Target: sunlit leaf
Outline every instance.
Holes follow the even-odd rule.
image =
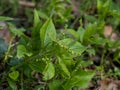
[[[17,79],[19,76],[19,72],[17,71],[11,71],[13,72],[9,73],[9,77],[14,80],[18,80]]]
[[[53,41],[56,41],[56,31],[54,25],[52,21],[52,19],[48,19],[45,23],[40,30],[40,38],[42,42],[42,46],[46,46],[47,45]]]
[[[0,16],[0,21],[9,21],[14,19],[10,17]]]
[[[65,90],[69,90],[74,87],[76,87],[74,86],[81,88],[79,89],[83,89],[87,88],[88,85],[90,81],[94,74],[94,73],[95,72],[91,71],[77,70],[79,71],[74,72],[72,77],[64,84],[64,88]]]
[[[20,58],[24,57],[24,55],[25,55],[27,51],[25,47],[22,45],[18,45],[17,48],[17,57]]]
[[[44,69],[43,73],[44,77],[43,75],[43,80],[49,80],[53,78],[55,74],[55,70],[54,66],[52,62],[48,62],[45,69]]]

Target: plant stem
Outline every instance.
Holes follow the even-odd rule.
[[[12,37],[9,43],[7,51],[5,54],[4,61],[4,63],[7,63],[8,58],[10,50],[12,46],[13,45],[11,45],[14,39],[14,37]]]

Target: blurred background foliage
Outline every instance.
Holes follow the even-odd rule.
[[[14,19],[13,23],[17,25],[18,25],[18,27],[24,26],[24,28],[30,29],[31,25],[32,27],[33,15],[33,10],[35,7],[38,11],[40,17],[43,22],[51,16],[53,17],[53,21],[54,21],[56,27],[59,28],[65,28],[62,26],[65,26],[73,28],[77,28],[79,26],[80,18],[85,26],[88,22],[95,22],[98,18],[105,19],[106,24],[111,24],[115,27],[113,28],[119,29],[120,20],[118,19],[120,15],[118,15],[120,12],[120,1],[118,0],[111,0],[105,1],[107,0],[101,0],[103,5],[102,9],[100,11],[100,7],[98,10],[97,1],[97,0],[60,0],[1,0],[0,3],[0,15],[7,16],[15,18]],[[99,14],[97,13],[103,13],[100,15],[105,15],[103,16],[98,16]],[[108,3],[105,3],[106,2]]]

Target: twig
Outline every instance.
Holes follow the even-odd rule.
[[[30,2],[26,1],[23,1],[21,0],[17,2],[22,6],[29,7],[31,7],[31,8],[35,7],[35,3]]]

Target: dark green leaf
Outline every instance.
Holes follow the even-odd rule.
[[[46,62],[42,60],[36,61],[34,60],[30,62],[29,65],[31,69],[37,72],[42,73],[46,65]]]
[[[8,47],[4,40],[2,39],[0,39],[0,55],[2,55],[6,52]]]
[[[13,90],[17,90],[17,86],[15,82],[10,79],[7,79],[9,85],[12,89]]]

